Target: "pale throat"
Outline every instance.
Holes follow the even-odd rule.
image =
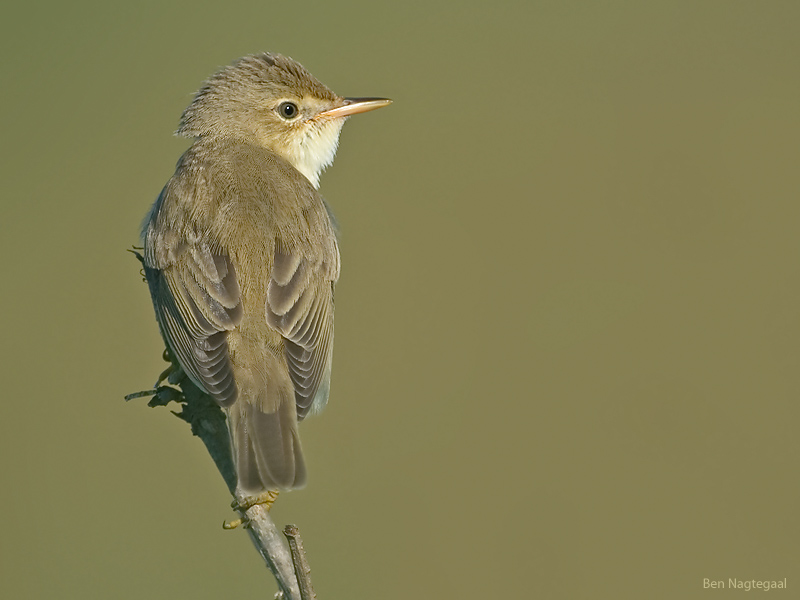
[[[337,118],[328,120],[308,127],[302,136],[298,136],[296,141],[290,145],[286,157],[292,165],[308,179],[315,188],[319,188],[319,178],[323,170],[332,164],[337,150],[340,133],[345,120],[344,118]]]

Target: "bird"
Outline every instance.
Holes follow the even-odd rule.
[[[176,134],[193,140],[144,220],[142,234],[144,270],[160,331],[167,347],[189,379],[225,410],[237,480],[237,493],[252,495],[304,487],[307,474],[297,423],[325,407],[330,391],[334,329],[334,288],[341,269],[335,221],[330,208],[318,190],[321,172],[333,163],[343,123],[351,116],[386,106],[392,101],[385,98],[347,98],[337,95],[294,60],[276,52],[244,56],[208,78],[182,114]]]

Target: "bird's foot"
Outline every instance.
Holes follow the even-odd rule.
[[[278,496],[279,492],[275,490],[273,491],[267,491],[261,494],[254,496],[249,496],[241,498],[238,498],[232,502],[231,507],[233,509],[240,512],[244,512],[255,505],[264,505],[268,511]]]
[[[246,528],[246,523],[248,520],[244,518],[240,518],[230,521],[224,521],[222,525],[223,529],[230,530],[236,529],[236,528],[244,523]]]
[[[269,511],[272,505],[278,497],[278,491],[268,491],[255,496],[249,496],[235,499],[232,503],[231,508],[243,514],[249,509],[257,505],[261,505],[265,506],[265,510]],[[223,522],[223,529],[235,529],[240,525],[247,526],[248,518],[244,517],[230,521]]]

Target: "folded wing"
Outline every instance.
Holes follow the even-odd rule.
[[[310,257],[278,246],[275,252],[273,268],[267,292],[266,317],[268,324],[280,332],[285,339],[285,355],[294,387],[298,419],[302,419],[310,413],[321,410],[327,401],[330,385],[333,339],[333,284],[338,274],[338,254],[331,260],[322,256]]]
[[[229,354],[226,332],[234,328],[242,318],[240,291],[232,263],[226,255],[213,251],[207,242],[198,241],[192,244],[186,243],[171,253],[169,264],[158,265],[152,246],[145,249],[145,270],[161,331],[169,347],[188,376],[222,406],[229,406],[236,400],[238,391],[233,376]]]

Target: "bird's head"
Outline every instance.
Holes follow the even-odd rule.
[[[182,115],[177,135],[191,137],[232,137],[260,145],[276,153],[288,161],[317,188],[321,172],[333,162],[341,129],[348,116],[389,105],[392,101],[381,98],[342,98],[315,78],[301,65],[290,58],[277,54],[264,53],[244,57],[219,71],[208,79]]]

